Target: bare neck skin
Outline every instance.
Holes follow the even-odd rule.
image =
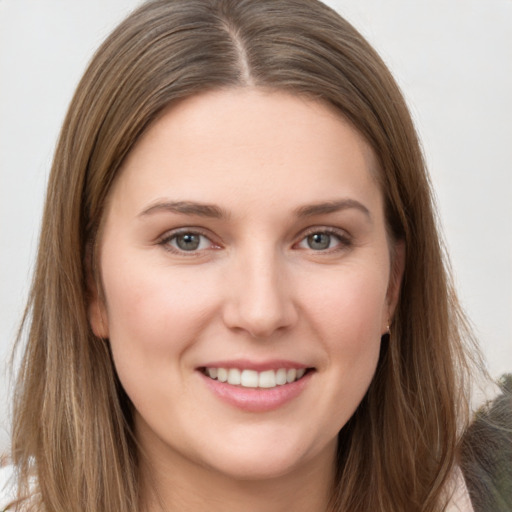
[[[221,475],[205,467],[182,460],[171,463],[163,453],[160,457],[151,457],[153,464],[152,469],[142,464],[142,503],[141,510],[145,512],[198,512],[206,510],[213,512],[237,511],[242,512],[288,512],[292,510],[296,512],[328,512],[329,501],[331,497],[335,471],[335,446],[327,446],[332,464],[325,464],[326,454],[321,454],[291,473],[273,478],[257,479],[236,479],[228,475]]]

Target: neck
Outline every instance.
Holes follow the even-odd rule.
[[[287,512],[291,509],[295,512],[328,511],[328,506],[332,491],[335,468],[335,451],[330,446],[330,464],[325,464],[326,458],[324,453],[286,474],[262,479],[241,479],[215,471],[209,468],[181,460],[178,464],[152,458],[146,460],[140,469],[143,476],[142,487],[142,509],[146,512],[196,512],[206,510],[210,512],[224,512],[228,510],[242,510],[246,512]]]

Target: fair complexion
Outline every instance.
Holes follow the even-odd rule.
[[[390,255],[395,252],[394,266],[401,267],[402,248],[392,247],[386,231],[382,195],[375,179],[378,170],[374,155],[360,135],[338,114],[322,104],[284,93],[245,88],[199,94],[174,106],[150,127],[129,155],[110,195],[100,242],[100,265],[104,302],[98,293],[90,305],[91,326],[98,336],[109,338],[119,379],[134,405],[136,434],[144,456],[144,508],[150,511],[326,511],[333,480],[337,435],[360,403],[374,375],[382,336],[395,307],[399,285]]]

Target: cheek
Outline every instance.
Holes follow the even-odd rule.
[[[333,434],[337,433],[346,423],[355,411],[366,393],[374,376],[380,353],[382,329],[382,319],[386,309],[386,283],[377,275],[367,273],[363,276],[346,276],[343,280],[326,285],[323,306],[316,309],[314,313],[316,319],[315,326],[318,331],[328,357],[326,364],[329,384],[325,387],[331,389],[331,393],[326,395],[323,410],[331,413],[332,417],[327,416],[325,421],[331,425]],[[318,396],[319,402],[324,397]]]
[[[207,292],[211,286],[197,274],[197,279],[190,278],[186,271],[159,266],[150,266],[135,258],[125,261],[105,257],[103,261],[104,281],[111,349],[117,373],[124,388],[137,410],[151,416],[154,411],[162,408],[162,404],[179,403],[179,396],[185,392],[183,386],[186,360],[183,356],[193,345],[204,329],[214,307],[212,295]],[[202,284],[203,293],[198,293],[198,287]],[[169,396],[175,397],[169,403]]]
[[[313,279],[303,291],[305,309],[311,317],[311,321],[328,339],[337,338],[343,346],[343,340],[353,340],[358,337],[362,341],[371,338],[380,338],[387,314],[387,275],[385,270],[381,272],[378,267],[370,266],[366,268],[347,268],[342,271],[328,275],[323,279]]]
[[[214,298],[211,293],[212,284],[208,282],[207,276],[201,276],[197,269],[195,275],[190,275],[186,270],[165,268],[161,266],[150,266],[145,262],[133,257],[129,263],[106,257],[104,261],[104,285],[107,307],[107,315],[111,342],[114,352],[117,348],[141,351],[144,357],[165,357],[171,350],[173,354],[184,350],[209,317],[214,306]]]
[[[324,364],[331,369],[332,387],[336,392],[332,398],[337,401],[341,396],[344,406],[339,410],[343,413],[342,424],[351,415],[364,395],[373,377],[379,357],[383,322],[385,323],[387,304],[386,298],[387,284],[385,273],[375,272],[369,268],[365,271],[353,271],[341,273],[336,277],[309,287],[309,306],[307,310],[309,323],[313,328],[319,342],[323,344],[327,358]]]

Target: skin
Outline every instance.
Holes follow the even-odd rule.
[[[332,484],[337,435],[361,401],[374,375],[381,341],[397,302],[400,274],[404,248],[391,246],[386,230],[382,194],[374,177],[379,170],[374,155],[364,139],[339,115],[323,104],[280,92],[243,88],[201,94],[173,106],[151,126],[129,155],[109,197],[100,246],[100,267],[105,301],[98,292],[90,305],[90,322],[97,336],[109,338],[118,375],[134,406],[136,433],[144,455],[143,501],[145,510],[191,510],[297,511],[326,510]],[[306,384],[298,395],[274,410],[256,412],[243,410],[218,398],[206,385],[207,378],[198,370],[209,363],[237,359],[258,363],[279,360],[295,361],[311,369]],[[179,201],[213,205],[222,211],[222,217],[173,210],[161,205]],[[182,250],[183,232],[199,233],[197,250]],[[315,205],[342,201],[334,211],[306,208]],[[313,245],[312,233],[318,233],[325,245]]]

